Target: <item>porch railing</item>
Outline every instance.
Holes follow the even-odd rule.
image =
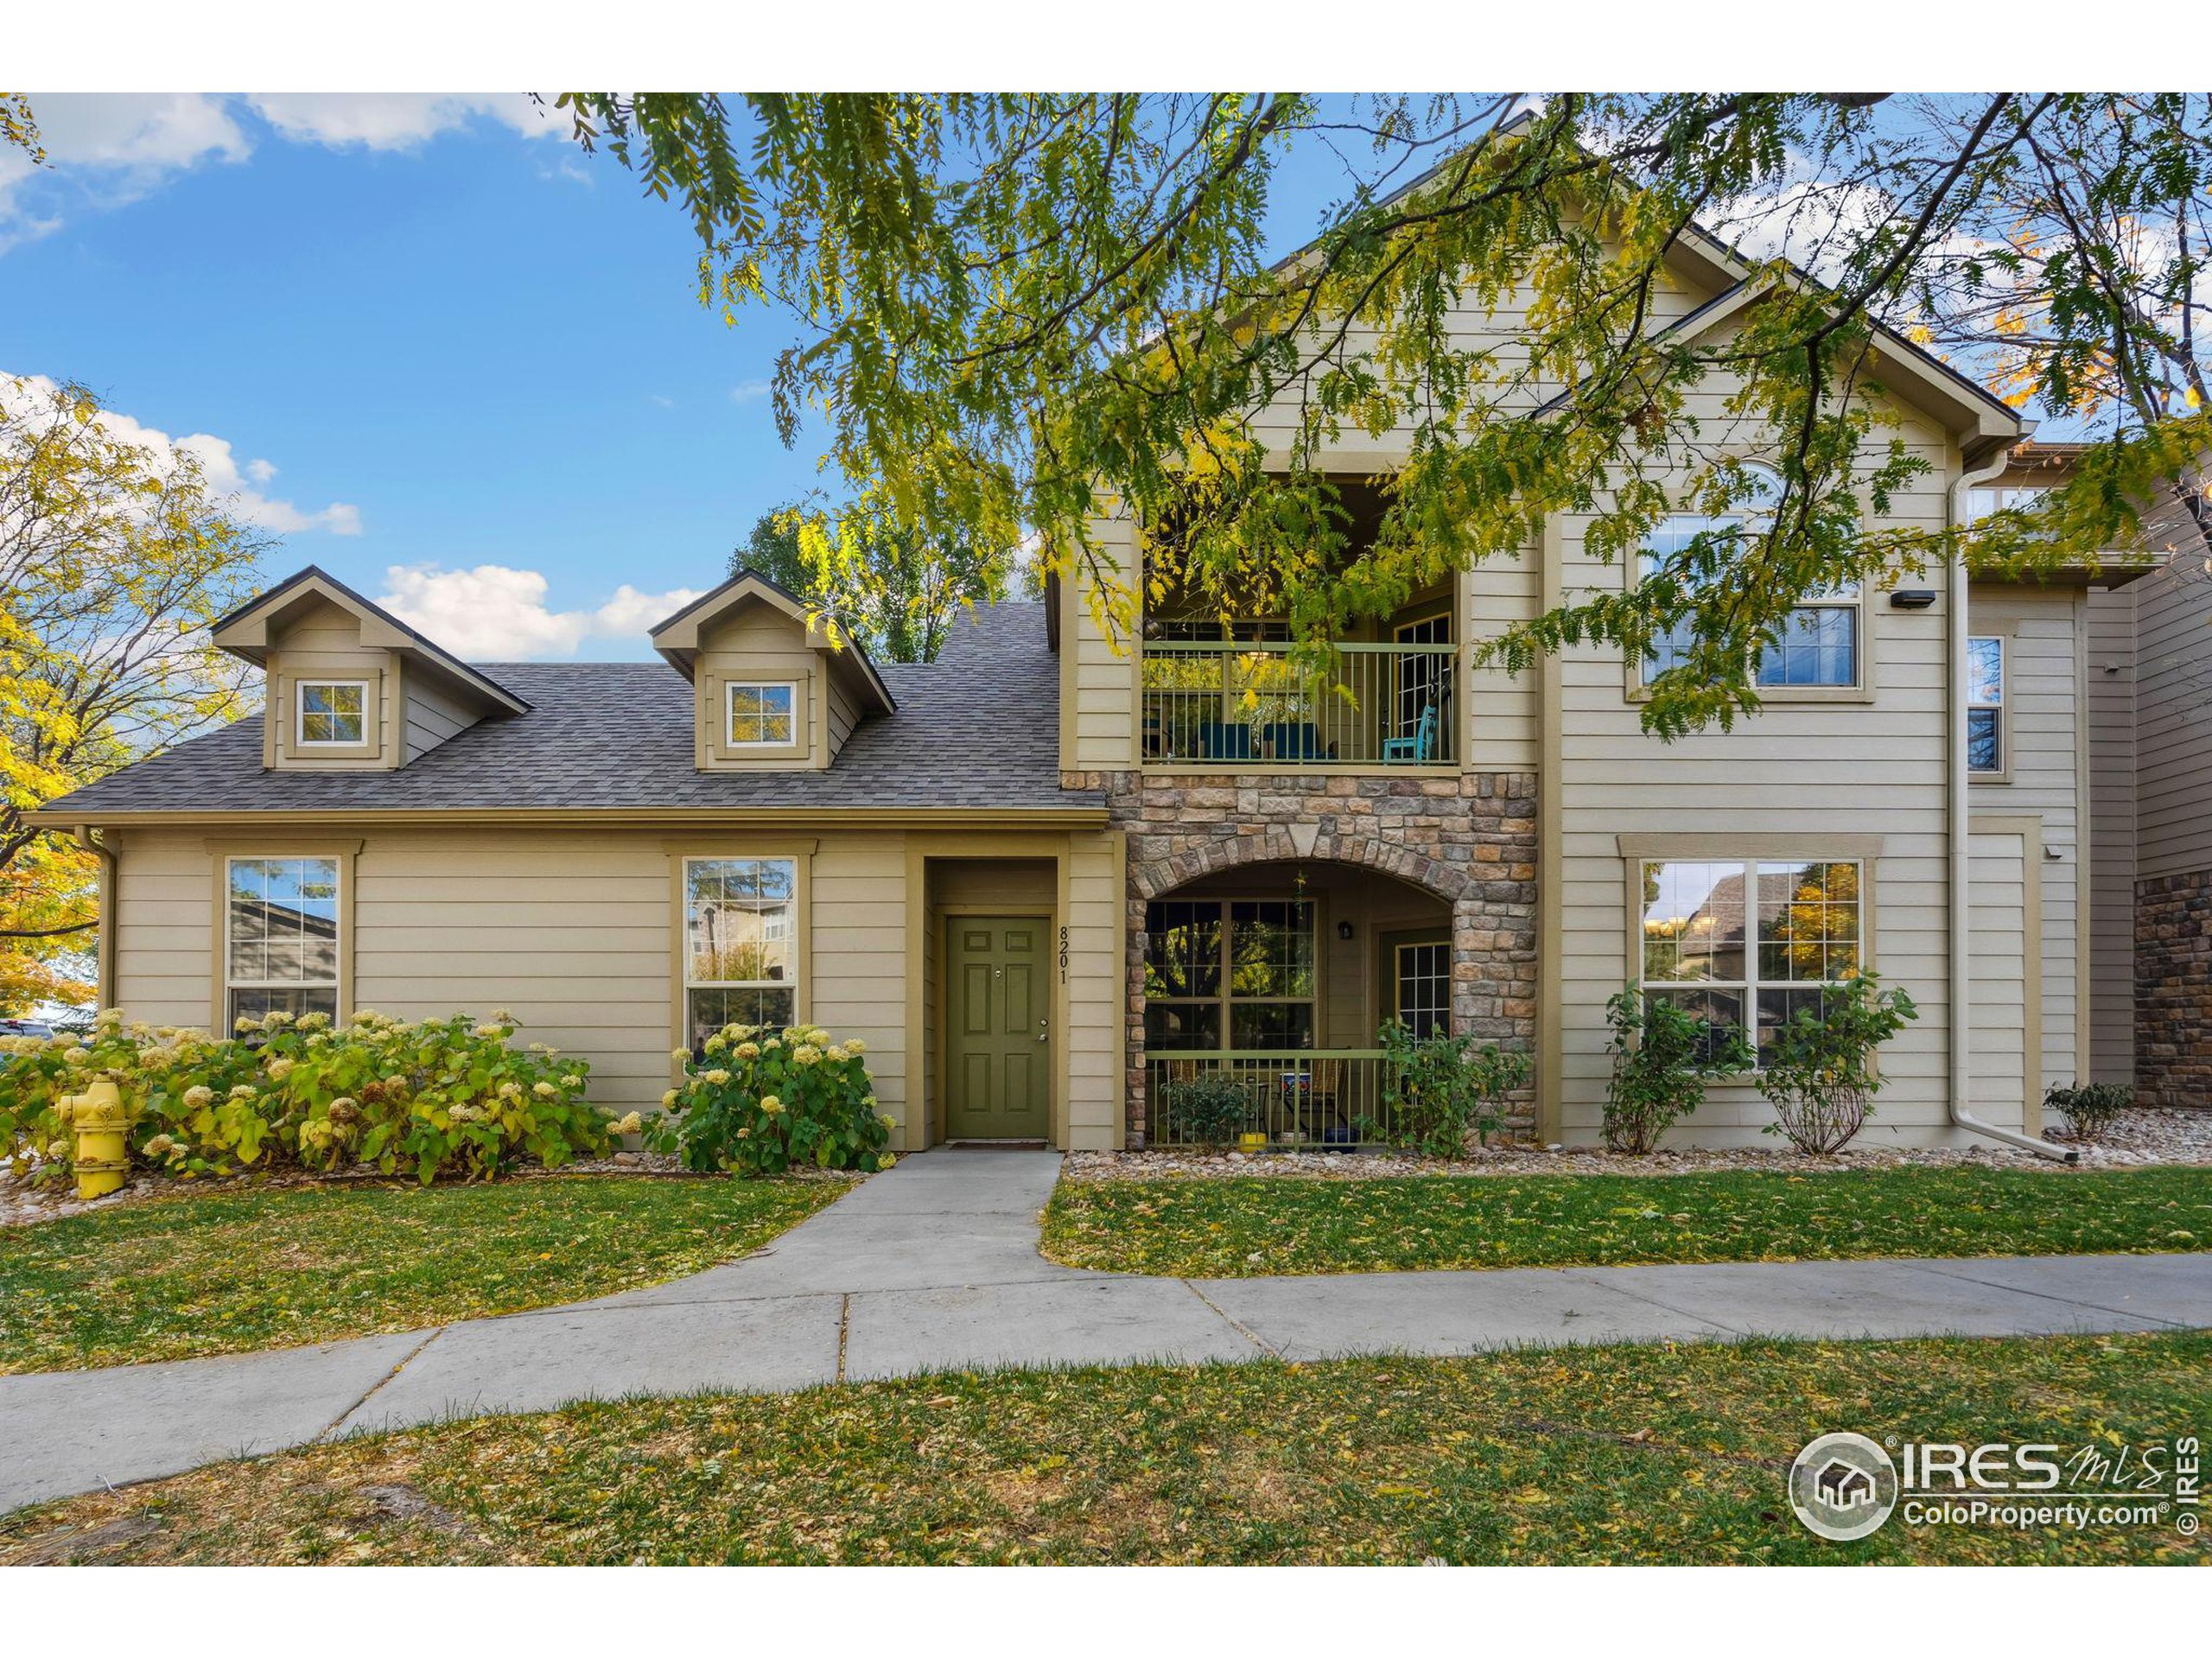
[[[1456,645],[1346,642],[1335,647],[1331,667],[1313,672],[1294,662],[1288,643],[1236,641],[1147,641],[1141,656],[1143,758],[1150,763],[1270,769],[1341,766],[1449,766],[1457,764],[1454,703]]]
[[[1319,1149],[1371,1145],[1389,1119],[1384,1052],[1377,1049],[1254,1051],[1148,1056],[1147,1061],[1148,1143],[1157,1146],[1194,1145],[1196,1137],[1177,1118],[1179,1087],[1208,1071],[1226,1071],[1239,1084],[1248,1101],[1242,1133],[1264,1134],[1273,1149]]]

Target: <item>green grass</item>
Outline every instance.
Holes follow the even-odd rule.
[[[2212,1334],[2004,1340],[1616,1347],[1511,1351],[1454,1360],[1379,1360],[943,1376],[769,1396],[599,1404],[528,1417],[480,1419],[196,1471],[163,1482],[43,1506],[0,1521],[0,1559],[161,1562],[1420,1562],[2207,1561],[2206,1543],[2165,1525],[2139,1530],[1911,1529],[1900,1516],[1858,1544],[1827,1544],[1801,1529],[1785,1501],[1788,1463],[1814,1434],[1840,1427],[1927,1440],[2138,1445],[2201,1431],[2212,1413]]]
[[[158,1199],[0,1231],[0,1374],[100,1366],[301,1344],[571,1301],[671,1279],[746,1254],[847,1191],[845,1184],[569,1176],[429,1190],[409,1184],[247,1190]]]
[[[2212,1168],[2176,1168],[2093,1173],[1978,1169],[1897,1168],[1834,1173],[1721,1173],[1678,1176],[1488,1176],[1357,1180],[1245,1178],[1060,1183],[1045,1215],[1044,1254],[1064,1264],[1116,1272],[1218,1277],[1382,1270],[1796,1259],[2181,1251],[2212,1247]]]

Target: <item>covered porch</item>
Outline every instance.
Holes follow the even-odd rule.
[[[1149,1145],[1186,1145],[1199,1138],[1193,1087],[1211,1074],[1228,1075],[1243,1097],[1241,1135],[1263,1135],[1272,1148],[1351,1147],[1373,1142],[1385,1131],[1389,1108],[1386,1064],[1377,1033],[1395,1019],[1422,1036],[1450,1032],[1453,1009],[1453,905],[1440,893],[1378,869],[1317,859],[1257,861],[1192,880],[1143,901],[1141,1050]]]

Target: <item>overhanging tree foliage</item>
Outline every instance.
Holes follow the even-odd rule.
[[[29,824],[26,814],[73,788],[242,713],[242,668],[208,643],[207,625],[251,592],[257,559],[267,543],[211,493],[188,455],[159,456],[117,435],[85,387],[0,378],[0,1012],[48,998],[82,1001],[92,988],[67,958],[87,949],[95,926],[92,858],[68,836]]]
[[[1626,560],[1669,512],[1728,513],[1761,487],[1740,463],[1755,453],[1780,475],[1781,498],[1754,529],[1714,530],[1618,593],[1575,594],[1496,644],[1509,665],[1586,639],[1637,653],[1684,626],[1696,642],[1653,687],[1645,723],[1670,735],[1757,705],[1751,666],[1802,597],[1844,581],[1892,581],[1959,556],[1980,574],[2024,574],[2113,548],[2212,552],[2197,465],[2208,445],[2202,273],[2212,128],[2202,96],[2004,94],[1942,99],[1753,94],[1320,99],[1298,95],[836,96],[569,93],[559,99],[587,148],[604,148],[689,215],[702,241],[701,296],[734,320],[767,306],[798,327],[775,377],[775,414],[788,442],[810,411],[826,423],[826,458],[929,546],[958,531],[1006,547],[1030,531],[1109,622],[1125,626],[1136,602],[1093,538],[1098,518],[1122,511],[1171,541],[1149,576],[1175,573],[1222,608],[1285,613],[1308,649],[1452,570],[1530,548],[1552,514],[1582,513],[1592,552]],[[2094,441],[2068,486],[1971,527],[1880,520],[1933,467],[1889,422],[1883,378],[1909,340]],[[1670,262],[1709,232],[1739,247],[1745,296],[1724,330],[1683,327]],[[1321,154],[1344,187],[1296,256],[1271,264],[1270,200],[1286,158]],[[1378,476],[1385,509],[1371,544],[1350,545],[1330,452],[1390,434],[1406,454]]]
[[[871,652],[894,662],[934,661],[953,622],[964,608],[1004,598],[1015,562],[1012,549],[986,545],[971,531],[954,525],[942,543],[934,545],[873,504],[863,501],[831,512],[811,502],[792,502],[760,517],[729,557],[731,572],[749,569],[771,579],[820,611],[836,634],[856,639]]]

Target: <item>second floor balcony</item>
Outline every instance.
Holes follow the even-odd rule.
[[[1456,706],[1457,652],[1445,618],[1396,628],[1390,640],[1340,642],[1319,670],[1294,658],[1288,638],[1147,638],[1141,661],[1142,758],[1147,765],[1257,770],[1438,768],[1458,766]],[[1236,630],[1258,635],[1269,625],[1246,625]]]

